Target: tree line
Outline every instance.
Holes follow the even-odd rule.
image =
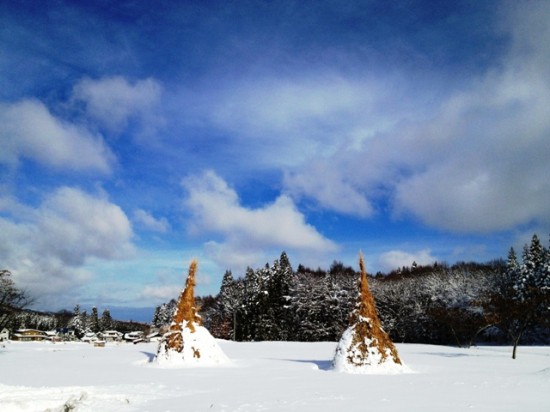
[[[81,338],[87,332],[95,333],[107,330],[117,330],[121,333],[146,329],[148,325],[136,322],[116,320],[112,318],[109,309],[104,309],[100,317],[97,307],[93,307],[88,315],[87,310],[81,310],[80,305],[76,305],[73,311],[63,310],[53,313],[36,311],[27,309],[34,301],[25,291],[17,287],[12,278],[10,270],[0,270],[0,331],[6,328],[13,332],[19,329],[36,329],[45,331],[65,329],[72,330],[77,338]]]
[[[395,342],[446,344],[468,346],[477,343],[514,344],[514,357],[518,344],[550,344],[550,250],[542,244],[537,235],[533,235],[530,243],[525,245],[520,256],[511,247],[507,260],[496,260],[488,263],[462,262],[450,266],[444,263],[404,267],[387,274],[378,273],[369,280],[383,326]],[[276,261],[256,270],[248,268],[244,276],[235,278],[230,270],[224,274],[219,294],[215,296],[198,297],[197,302],[205,325],[215,337],[240,341],[283,340],[304,341],[336,341],[347,326],[349,314],[356,303],[358,274],[353,268],[334,261],[328,270],[310,268],[300,265],[294,270],[284,251]],[[77,305],[72,313],[65,310],[54,314],[22,310],[33,301],[25,292],[16,287],[8,270],[0,270],[0,330],[6,327],[12,331],[22,327],[48,330],[67,327],[75,330],[78,336],[90,331],[113,329],[121,331],[142,329],[144,325],[133,322],[113,321],[108,310],[104,310],[100,317],[95,307],[89,315]],[[157,307],[152,322],[156,328],[170,324],[176,302],[173,300]]]
[[[517,344],[550,344],[549,310],[550,304],[550,254],[535,234],[530,244],[525,246],[520,260],[512,247],[508,260],[495,260],[487,263],[461,262],[450,266],[444,263],[404,267],[387,274],[371,275],[369,281],[379,314],[384,328],[395,342],[445,344],[468,346],[478,343],[514,344],[514,355]],[[235,278],[229,270],[224,274],[219,295],[197,298],[205,325],[215,337],[240,341],[285,340],[302,341],[337,341],[348,324],[348,316],[357,301],[357,282],[360,275],[352,268],[335,261],[328,270],[306,268],[300,264],[294,271],[284,251],[279,259],[256,270],[248,268],[243,277]],[[157,306],[153,320],[154,327],[169,324],[175,301]]]

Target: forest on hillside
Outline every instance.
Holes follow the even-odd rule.
[[[512,247],[507,261],[497,260],[487,263],[458,263],[451,266],[441,263],[425,266],[415,265],[401,268],[386,275],[371,276],[369,281],[383,325],[394,341],[468,346],[478,343],[507,344],[550,344],[549,308],[550,304],[550,253],[534,234],[530,245],[525,245],[520,260]],[[335,261],[328,270],[312,269],[299,265],[294,271],[284,251],[278,260],[259,269],[248,269],[243,277],[235,278],[229,270],[224,274],[219,295],[197,298],[205,326],[218,338],[246,341],[337,341],[347,326],[349,313],[356,304],[358,273],[352,268]],[[174,300],[157,307],[152,323],[158,327],[169,324],[175,304]]]
[[[414,263],[409,267],[403,267],[388,274],[370,276],[369,282],[383,326],[395,342],[444,344],[467,346],[478,343],[505,344],[550,344],[550,250],[534,235],[530,244],[525,245],[519,258],[511,247],[507,261],[497,260],[487,263],[461,262],[451,266],[443,263],[422,266]],[[348,317],[357,300],[359,274],[351,267],[335,261],[328,270],[307,268],[301,265],[294,269],[284,251],[277,260],[258,269],[248,268],[244,276],[234,277],[230,270],[224,274],[220,290],[216,296],[197,297],[197,302],[204,324],[215,337],[243,341],[337,341],[348,324]],[[44,313],[22,309],[32,300],[16,287],[8,271],[3,269],[0,273],[0,330],[5,327],[12,330],[24,327],[45,330],[71,328],[78,337],[89,331],[116,329],[120,331],[145,330],[148,325],[113,320],[107,308],[100,316],[94,307],[90,314],[76,306],[72,312]],[[176,302],[172,300],[156,307],[151,327],[161,328],[170,324]]]

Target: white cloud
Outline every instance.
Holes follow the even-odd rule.
[[[94,197],[78,189],[63,187],[58,189],[43,202],[39,211],[38,226],[46,243],[42,246],[49,251],[53,249],[65,262],[79,265],[84,263],[85,257],[92,256],[109,259],[114,259],[127,256],[133,252],[133,246],[131,240],[133,234],[131,225],[127,217],[120,207],[103,198]]]
[[[145,299],[150,299],[156,301],[167,302],[172,299],[177,299],[182,289],[182,285],[163,285],[159,286],[146,286],[142,291],[142,297]]]
[[[547,207],[550,201],[550,181],[546,178],[550,172],[547,159],[550,155],[550,82],[546,76],[546,68],[534,72],[531,63],[528,59],[520,65],[512,64],[502,72],[489,74],[472,90],[459,94],[444,105],[438,117],[417,131],[416,137],[418,141],[435,140],[438,136],[444,139],[434,156],[417,167],[414,173],[398,182],[395,188],[395,203],[397,210],[411,213],[432,226],[460,232],[488,232],[508,229],[533,222],[550,224],[550,214]]]
[[[189,223],[192,233],[208,233],[223,236],[223,243],[211,242],[207,246],[218,253],[229,250],[237,254],[242,253],[246,255],[254,254],[265,248],[291,249],[315,252],[327,252],[336,250],[337,246],[331,241],[322,236],[314,227],[306,223],[304,215],[299,212],[290,198],[284,195],[279,196],[273,203],[254,209],[242,206],[236,192],[222,179],[212,171],[207,171],[201,175],[186,178],[182,183],[187,192],[184,204],[190,216]]]
[[[212,118],[218,123],[226,127],[233,128],[237,127],[243,129],[245,133],[255,134],[259,131],[275,130],[289,132],[295,132],[298,127],[306,123],[311,128],[313,121],[326,124],[339,123],[338,114],[344,112],[357,105],[372,105],[371,94],[364,93],[369,86],[360,87],[355,83],[334,74],[326,73],[313,74],[308,72],[308,76],[290,78],[274,77],[260,78],[245,84],[237,84],[234,89],[227,91],[222,90],[221,100],[213,106]]]
[[[475,164],[467,161],[460,163],[458,159],[449,160],[449,164],[434,164],[426,171],[410,177],[399,184],[396,189],[396,203],[397,211],[411,213],[429,225],[457,232],[484,233],[508,229],[529,223],[535,220],[550,222],[550,218],[546,206],[550,200],[550,184],[542,179],[543,159],[537,159],[536,148],[531,148],[533,163],[526,163],[513,169],[513,163],[496,164],[497,160],[488,155],[485,162],[481,161]]]
[[[307,196],[326,208],[342,213],[369,216],[368,209],[356,206],[344,208],[338,198],[347,199],[349,206],[359,201],[376,206],[379,199],[390,205],[395,216],[411,215],[432,227],[463,233],[485,233],[512,229],[524,225],[534,224],[550,227],[550,187],[548,159],[550,155],[550,73],[549,67],[550,52],[544,39],[550,39],[550,28],[543,17],[550,6],[536,3],[536,10],[516,9],[510,14],[508,31],[513,34],[511,53],[501,61],[499,66],[469,81],[438,102],[440,106],[428,117],[418,116],[413,123],[398,110],[390,127],[373,134],[359,145],[300,165],[287,174],[287,191],[294,196]],[[409,96],[404,100],[423,101],[422,96]]]
[[[232,239],[224,242],[208,241],[204,244],[204,252],[212,261],[217,262],[222,269],[230,269],[234,271],[234,275],[244,274],[247,267],[259,266],[269,261],[281,251],[274,250],[272,251],[265,248],[258,248],[241,245],[238,241]]]
[[[12,201],[10,208],[4,210],[10,216],[0,218],[0,259],[5,267],[12,271],[17,284],[42,299],[53,299],[84,284],[92,275],[82,267],[88,258],[95,257],[103,259],[120,259],[130,255],[135,251],[131,240],[133,235],[130,223],[123,211],[116,205],[101,197],[96,197],[75,188],[62,187],[49,194],[38,208],[23,207],[24,213],[19,214],[19,209]]]
[[[87,170],[105,173],[110,172],[114,157],[112,153],[104,143],[101,137],[93,134],[83,128],[59,119],[50,113],[44,104],[35,100],[24,100],[13,104],[0,104],[0,143],[2,147],[0,151],[0,163],[15,165],[22,158],[32,159],[44,165],[60,169],[82,171]]]
[[[316,200],[321,207],[346,214],[363,217],[368,217],[372,215],[374,211],[372,205],[359,188],[355,187],[355,183],[349,180],[342,169],[336,169],[329,162],[318,160],[309,164],[307,170],[296,173],[286,172],[284,179],[284,184],[291,196],[295,198],[305,197]]]
[[[246,160],[261,165],[292,167],[314,157],[331,155],[342,148],[356,145],[376,131],[387,129],[394,122],[385,110],[392,101],[391,112],[398,111],[398,97],[390,97],[401,95],[398,79],[393,83],[370,76],[356,77],[341,74],[331,70],[319,70],[313,69],[296,75],[283,75],[279,72],[250,77],[243,80],[236,78],[224,78],[220,87],[212,88],[210,83],[191,91],[180,93],[178,107],[184,106],[187,110],[183,114],[185,121],[193,125],[207,125],[218,128],[231,135],[237,145],[246,145],[248,153],[255,152]]]
[[[136,209],[133,216],[135,221],[139,223],[145,227],[149,230],[161,233],[165,233],[170,230],[170,226],[166,218],[155,218],[153,215],[146,211],[141,209]]]
[[[83,79],[73,87],[72,100],[84,102],[87,115],[94,121],[98,122],[110,132],[115,133],[120,133],[127,127],[131,119],[138,119],[143,127],[155,130],[162,120],[158,116],[156,112],[162,91],[160,84],[152,78],[138,81],[132,84],[125,78],[117,76],[95,80],[88,78]]]
[[[378,264],[381,271],[388,272],[406,266],[411,267],[414,261],[419,265],[427,265],[432,264],[438,260],[435,257],[431,255],[431,249],[425,249],[415,252],[408,252],[400,250],[394,250],[386,252],[380,255],[378,259]]]

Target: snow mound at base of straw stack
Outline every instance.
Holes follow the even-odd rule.
[[[369,338],[366,334],[361,332],[359,329],[372,328],[372,323],[370,319],[366,318],[360,318],[357,323],[347,328],[344,332],[337,346],[332,365],[334,371],[341,372],[359,374],[390,374],[411,373],[410,369],[401,363],[399,359],[396,360],[391,348],[382,346],[376,337]]]
[[[214,338],[206,328],[196,323],[189,325],[185,321],[179,331],[169,331],[163,338],[159,344],[156,360],[158,366],[167,368],[174,367],[189,367],[218,366],[230,364],[230,361],[221,349]],[[169,338],[181,340],[181,351],[168,347],[167,344]],[[173,336],[178,333],[181,336]]]

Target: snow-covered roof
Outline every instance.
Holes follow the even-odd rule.
[[[47,333],[43,331],[35,329],[29,329],[24,328],[16,330],[16,334],[27,335],[46,335]]]
[[[124,339],[131,340],[132,340],[144,337],[144,332],[142,331],[132,331],[134,332],[129,332],[125,334],[124,335]]]
[[[87,332],[81,339],[81,341],[87,342],[92,341],[94,341],[98,339],[96,334],[92,332]]]
[[[124,335],[122,333],[115,330],[108,330],[110,331],[105,331],[98,333],[104,336],[120,336]]]

